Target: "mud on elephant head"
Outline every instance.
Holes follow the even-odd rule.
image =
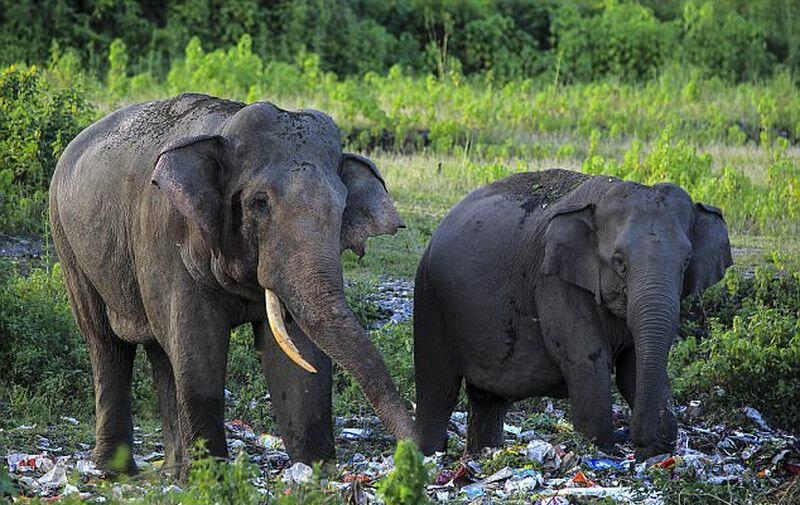
[[[720,209],[695,202],[679,187],[672,184],[660,184],[650,187],[624,182],[616,182],[594,203],[572,203],[558,209],[550,221],[545,234],[545,256],[541,271],[591,292],[597,304],[605,307],[618,318],[625,320],[634,342],[633,372],[630,378],[634,385],[627,396],[632,408],[631,435],[640,458],[673,450],[678,426],[672,410],[672,399],[666,371],[669,351],[678,330],[681,297],[701,291],[719,281],[732,260],[727,229]],[[617,381],[624,393],[626,385],[619,368]]]

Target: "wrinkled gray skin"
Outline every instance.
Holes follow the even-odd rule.
[[[447,423],[457,399],[462,379],[466,382],[469,405],[467,450],[474,451],[503,443],[503,417],[511,402],[531,396],[570,397],[574,426],[604,449],[614,449],[611,414],[611,371],[615,371],[617,387],[633,409],[630,429],[639,459],[672,450],[677,432],[666,368],[668,352],[677,332],[681,298],[717,282],[732,262],[726,227],[719,209],[693,203],[685,191],[670,183],[649,187],[604,176],[594,177],[562,170],[514,175],[475,191],[453,208],[437,229],[418,268],[415,292],[414,327],[418,427],[425,454],[445,448]]]
[[[71,142],[60,159],[51,183],[50,210],[53,236],[62,264],[74,315],[91,352],[97,415],[95,460],[106,469],[117,447],[133,443],[130,392],[135,346],[143,345],[153,366],[163,424],[166,466],[182,465],[192,444],[204,438],[212,456],[227,456],[223,420],[223,390],[230,329],[252,322],[279,427],[291,457],[297,461],[331,460],[334,456],[331,413],[331,359],[352,374],[389,431],[399,438],[413,438],[414,426],[381,358],[345,302],[340,254],[347,247],[362,255],[368,236],[394,233],[401,224],[377,169],[369,160],[341,152],[339,130],[328,116],[316,111],[288,112],[268,103],[240,104],[202,95],[182,95],[170,100],[134,105],[115,112],[85,130]],[[288,311],[284,316],[290,334],[302,354],[319,372],[313,375],[300,368],[279,350],[266,323],[265,287],[276,293]],[[132,458],[126,470],[136,471]]]

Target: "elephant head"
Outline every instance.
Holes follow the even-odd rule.
[[[388,429],[399,438],[411,438],[413,424],[381,358],[345,301],[340,254],[347,247],[362,256],[368,236],[395,233],[403,224],[389,198],[381,174],[369,159],[342,152],[338,128],[327,115],[315,111],[287,112],[267,103],[256,103],[239,109],[215,134],[183,138],[165,147],[156,160],[152,181],[186,219],[190,240],[195,250],[188,255],[209,258],[211,273],[222,287],[244,299],[266,305],[267,318],[280,347],[296,363],[313,374],[315,368],[299,355],[283,324],[290,316],[320,349],[353,375]]]
[[[718,281],[732,261],[727,230],[720,210],[700,203],[695,204],[681,188],[672,184],[659,184],[651,187],[611,179],[609,186],[595,202],[571,202],[556,210],[546,229],[543,271],[590,292],[597,303],[615,316],[626,321],[635,347],[636,385],[631,430],[638,457],[643,458],[672,450],[677,433],[677,425],[671,409],[672,400],[666,372],[668,353],[677,332],[681,297],[704,289]]]

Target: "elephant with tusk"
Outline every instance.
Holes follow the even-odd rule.
[[[615,449],[611,412],[611,378],[614,371],[617,387],[632,409],[630,432],[639,459],[672,450],[678,432],[666,370],[669,350],[677,332],[681,298],[718,282],[732,261],[727,229],[720,210],[694,201],[673,183],[646,186],[606,176],[591,176],[563,170],[548,170],[543,172],[516,174],[474,191],[452,209],[436,230],[418,267],[415,290],[414,341],[418,424],[423,452],[427,454],[445,449],[448,422],[463,380],[469,401],[467,450],[503,444],[503,417],[511,402],[533,396],[569,397],[574,426],[606,450]]]
[[[97,424],[94,457],[100,467],[109,469],[118,446],[132,447],[131,382],[136,346],[143,345],[153,368],[163,426],[165,466],[186,468],[188,450],[202,438],[213,456],[227,456],[223,412],[225,370],[231,328],[247,323],[252,324],[278,425],[291,458],[307,463],[334,458],[331,406],[332,361],[351,373],[389,431],[398,438],[415,439],[414,423],[380,356],[345,301],[340,253],[348,248],[363,256],[367,237],[394,233],[403,225],[387,193],[383,178],[373,163],[364,157],[342,152],[339,130],[329,116],[317,111],[285,111],[269,103],[242,104],[199,94],[187,94],[166,100],[133,105],[111,113],[79,134],[63,152],[50,186],[50,216],[53,237],[62,265],[73,313],[90,351],[94,382]],[[136,471],[132,456],[125,470]]]

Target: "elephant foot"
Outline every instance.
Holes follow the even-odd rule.
[[[93,450],[92,458],[98,469],[102,470],[108,477],[113,477],[121,475],[125,475],[132,476],[137,474],[138,470],[131,451],[127,446],[118,446],[114,448],[109,448],[98,446]]]

